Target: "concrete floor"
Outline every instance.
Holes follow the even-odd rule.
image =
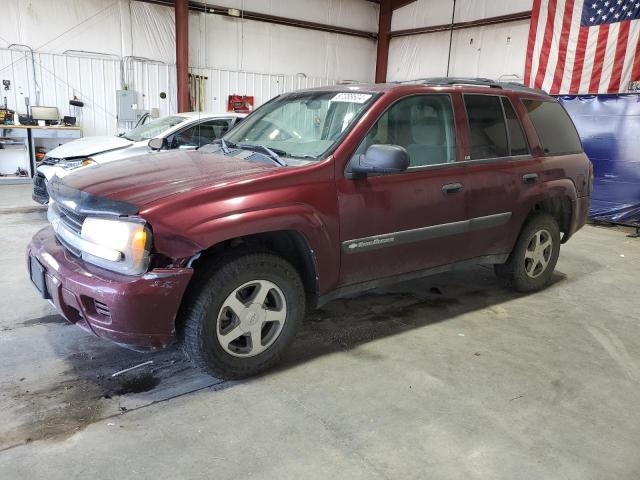
[[[45,223],[43,212],[0,213],[0,479],[148,478],[231,479],[343,479],[636,479],[640,477],[640,294],[640,240],[627,238],[624,230],[587,226],[563,247],[554,284],[543,292],[525,297],[500,288],[490,269],[481,267],[434,277],[355,298],[333,302],[309,318],[281,367],[260,377],[240,382],[222,382],[194,372],[175,349],[152,355],[130,352],[92,337],[67,324],[36,295],[25,274],[24,249],[31,235]],[[113,372],[150,360],[154,363],[114,378]]]

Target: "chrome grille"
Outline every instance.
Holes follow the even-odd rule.
[[[81,251],[64,240],[60,235],[56,234],[56,238],[61,245],[68,251],[73,255],[77,257],[81,257]]]
[[[86,217],[86,216],[77,213],[63,206],[58,203],[54,203],[53,207],[56,213],[60,218],[63,224],[70,230],[80,235],[83,223]]]

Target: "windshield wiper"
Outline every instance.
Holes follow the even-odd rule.
[[[286,155],[292,158],[303,159],[310,159],[315,160],[318,158],[317,157],[312,155],[306,154],[296,154],[290,153]]]
[[[289,166],[279,155],[286,155],[286,151],[275,149],[275,150],[260,144],[238,144],[237,147],[238,148],[255,151],[261,151],[265,153],[276,163],[281,166]]]

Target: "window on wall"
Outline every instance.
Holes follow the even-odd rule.
[[[489,95],[464,95],[464,99],[469,125],[470,141],[471,145],[470,154],[472,160],[496,158],[509,156],[509,149],[507,132],[500,97]]]
[[[510,152],[511,156],[525,155],[529,154],[529,148],[519,120],[513,107],[509,99],[505,97],[502,97],[502,102],[504,110],[509,138]]]
[[[455,161],[456,155],[456,146],[453,110],[450,97],[446,95],[418,95],[405,98],[392,105],[378,120],[369,131],[355,152],[352,162],[357,162],[370,146],[376,144],[390,144],[402,146],[407,149],[410,157],[410,168],[450,163]]]
[[[557,155],[582,152],[582,147],[581,142],[574,125],[564,108],[558,103],[554,101],[543,101],[539,100],[523,99],[522,102],[529,113],[529,117],[534,125],[545,154],[552,155]]]

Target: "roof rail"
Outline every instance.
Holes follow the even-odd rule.
[[[463,85],[484,86],[494,88],[502,88],[498,83],[490,79],[484,78],[458,77],[430,77],[400,82],[401,83],[420,83],[428,85],[438,85],[442,86],[447,85]]]
[[[540,89],[528,87],[520,83],[516,82],[497,82],[504,88],[525,92],[536,93],[540,94],[549,95],[548,92],[543,89]]]
[[[527,91],[533,93],[549,94],[545,91],[540,89],[530,88],[516,82],[501,82],[492,80],[487,78],[469,77],[430,77],[428,78],[424,78],[400,82],[404,84],[409,83],[420,83],[425,85],[444,86],[462,85],[473,86],[482,86],[490,88],[509,89],[520,91]]]

